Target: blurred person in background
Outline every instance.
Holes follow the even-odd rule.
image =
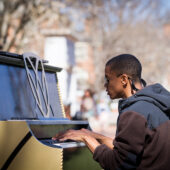
[[[96,105],[93,95],[95,94],[91,91],[93,90],[87,89],[84,92],[84,96],[83,94],[82,99],[80,107],[80,111],[76,112],[75,116],[72,118],[75,120],[88,120],[88,119],[96,114]]]
[[[72,118],[70,113],[71,111],[71,103],[65,103],[64,106],[65,114],[66,118],[70,119],[71,121]]]
[[[111,59],[106,63],[105,72],[105,77],[106,81],[105,84],[106,90],[111,99],[121,99],[118,106],[119,114],[117,122],[117,130],[115,138],[110,138],[88,130],[87,129],[75,130],[69,130],[63,134],[57,135],[53,138],[63,141],[69,139],[77,141],[81,141],[86,144],[93,154],[93,158],[106,170],[124,169],[157,170],[169,170],[170,168],[169,160],[170,154],[170,113],[170,92],[165,89],[162,85],[158,84],[147,86],[144,80],[141,78],[142,68],[141,64],[135,56],[128,54],[122,54]]]

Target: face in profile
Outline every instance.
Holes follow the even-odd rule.
[[[123,96],[123,89],[121,81],[121,77],[116,75],[116,73],[112,71],[111,72],[110,66],[106,66],[105,69],[105,83],[104,85],[106,89],[107,94],[109,95],[111,99],[115,99],[122,98]]]

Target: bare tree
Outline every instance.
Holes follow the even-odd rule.
[[[104,63],[112,56],[122,53],[130,53],[136,55],[141,61],[143,65],[144,77],[149,83],[158,82],[162,83],[167,75],[163,67],[168,67],[170,52],[168,45],[169,40],[164,36],[162,31],[164,16],[161,11],[164,7],[162,5],[162,1],[156,0],[158,1],[151,0],[147,1],[137,0],[132,1],[128,0],[119,0],[111,1],[101,1],[97,5],[97,1],[89,2],[90,5],[86,8],[81,9],[86,17],[84,17],[85,21],[88,25],[88,31],[84,31],[83,37],[91,43],[94,48],[95,53],[94,57],[96,68],[96,89],[99,90],[103,88],[104,68]]]
[[[163,8],[163,1],[159,0],[149,0],[145,1],[141,0],[82,0],[75,1],[71,0],[12,0],[14,1],[6,0],[0,0],[0,46],[2,50],[10,51],[15,46],[15,51],[21,48],[25,45],[24,41],[33,41],[41,33],[40,29],[45,28],[54,27],[59,29],[67,27],[81,40],[89,42],[93,48],[94,52],[94,59],[96,67],[96,87],[97,91],[103,88],[104,68],[104,63],[112,56],[122,53],[131,53],[139,57],[144,67],[144,77],[149,82],[154,82],[158,80],[161,82],[165,79],[162,75],[166,75],[164,67],[168,66],[170,53],[168,46],[170,40],[164,36],[162,32],[163,24],[169,20],[168,8]]]
[[[7,0],[1,0],[0,3],[0,46],[1,50],[10,51],[12,47],[16,46],[16,50],[21,46],[23,38],[24,38],[25,34],[34,30],[34,25],[40,21],[42,21],[46,13],[48,13],[48,12],[51,7],[51,1],[49,0],[43,1],[45,0],[28,0],[30,1],[24,0],[11,0],[13,1]],[[31,25],[31,27],[26,28],[28,27],[27,26]]]

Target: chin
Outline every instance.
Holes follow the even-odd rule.
[[[110,98],[111,99],[113,100],[116,99],[118,98],[114,95],[107,93],[107,94]]]
[[[113,99],[118,99],[121,98],[117,96],[113,96],[109,95],[110,99],[115,100]]]
[[[110,99],[113,99],[111,100],[115,99],[115,96],[109,95]]]

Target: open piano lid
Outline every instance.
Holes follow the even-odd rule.
[[[61,71],[61,68],[56,67],[47,65],[47,61],[41,59],[36,55],[32,53],[25,53],[21,55],[5,52],[0,52],[0,75],[1,79],[0,88],[0,121],[26,121],[29,127],[32,134],[40,141],[50,146],[63,148],[65,147],[83,145],[81,142],[80,144],[73,142],[71,146],[67,144],[71,141],[61,144],[56,141],[52,141],[51,138],[57,133],[64,131],[68,129],[75,129],[88,128],[88,121],[72,121],[65,118],[65,112],[64,114],[63,104],[61,100],[60,95],[58,84],[57,73]]]

